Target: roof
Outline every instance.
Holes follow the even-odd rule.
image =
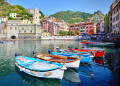
[[[36,8],[33,10],[39,10],[36,5]]]

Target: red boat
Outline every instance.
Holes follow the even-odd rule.
[[[104,64],[103,58],[94,58],[93,61],[100,64]]]
[[[95,49],[97,50],[93,49],[77,49],[71,48],[69,49],[73,51],[86,52],[91,52],[94,57],[103,57],[104,55],[105,50],[103,49]]]

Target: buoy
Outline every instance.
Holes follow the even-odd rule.
[[[51,54],[51,50],[48,50],[48,53]]]
[[[19,53],[15,53],[15,57],[19,56],[20,54]]]
[[[36,51],[33,51],[33,55],[37,54],[36,53]]]

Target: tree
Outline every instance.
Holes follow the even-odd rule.
[[[18,20],[12,17],[8,17],[8,20]]]
[[[59,34],[62,35],[63,35],[63,31],[59,31]]]
[[[80,33],[81,32],[77,31],[77,35],[80,35]]]
[[[71,35],[75,35],[75,31],[71,31]]]

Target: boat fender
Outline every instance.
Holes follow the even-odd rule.
[[[33,55],[37,54],[36,53],[36,51],[33,51]]]
[[[15,53],[15,57],[20,56],[20,54],[19,53]]]
[[[48,53],[51,54],[51,50],[48,50]]]
[[[48,76],[52,75],[52,72],[49,72],[45,73],[46,76]]]

